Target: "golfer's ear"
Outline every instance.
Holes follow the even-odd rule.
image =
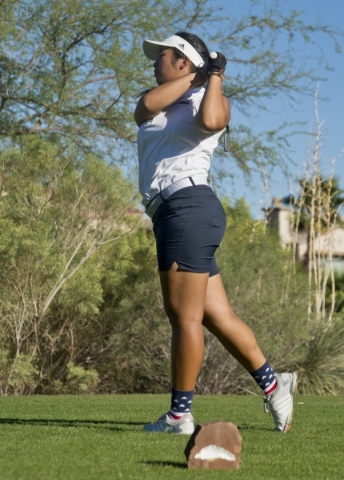
[[[186,69],[190,67],[191,65],[191,60],[190,62],[189,58],[185,57],[186,58],[182,58],[181,61],[180,66],[180,70],[182,70],[186,68]]]

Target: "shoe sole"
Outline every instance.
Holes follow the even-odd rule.
[[[290,386],[290,394],[293,396],[297,388],[298,376],[298,372],[293,372]],[[292,406],[292,410],[290,418],[285,428],[285,432],[287,432],[290,430],[293,417],[294,408]]]

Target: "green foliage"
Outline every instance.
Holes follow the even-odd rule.
[[[37,377],[39,373],[37,369],[34,364],[36,359],[32,358],[32,354],[19,354],[13,361],[11,374],[8,381],[8,384],[11,390],[17,394],[23,394],[31,391],[36,385]]]
[[[25,354],[18,354],[12,359],[8,348],[9,344],[3,332],[1,336],[0,351],[0,390],[1,394],[10,392],[19,395],[29,393],[35,388],[39,375],[37,358],[34,351],[28,352]]]
[[[98,374],[96,370],[92,369],[87,370],[80,366],[75,365],[73,362],[69,362],[67,366],[67,373],[65,381],[62,384],[62,381],[58,380],[54,382],[54,393],[75,394],[89,394],[95,392],[97,386],[99,382],[99,378]]]
[[[97,258],[90,258],[86,265],[78,271],[68,282],[61,292],[59,299],[59,307],[60,313],[67,316],[78,315],[84,316],[91,315],[95,315],[99,313],[99,308],[103,301],[103,291],[101,285],[101,270],[98,266]]]
[[[125,208],[124,200],[130,200],[131,188],[115,170],[93,157],[68,156],[66,150],[60,151],[58,145],[42,144],[34,138],[3,154],[4,195],[0,204],[2,228],[0,232],[0,288],[0,377],[2,393],[102,393],[167,392],[170,386],[170,327],[164,311],[156,263],[154,236],[152,230],[136,223],[139,217]],[[251,326],[266,356],[278,371],[300,369],[300,388],[303,393],[342,393],[342,359],[343,344],[341,321],[336,321],[326,330],[321,330],[307,315],[307,279],[303,270],[293,261],[292,252],[280,247],[277,235],[263,223],[252,220],[248,207],[242,199],[233,206],[225,199],[224,204],[227,217],[227,234],[217,254],[222,277],[234,311]],[[197,393],[259,393],[251,378],[211,335],[206,332],[206,355],[197,386]],[[35,152],[39,167],[31,160]],[[87,256],[91,245],[98,246]],[[123,236],[129,226],[131,234]]]
[[[0,69],[2,73],[0,108],[2,112],[0,123],[0,135],[4,136],[53,132],[69,138],[79,145],[87,146],[92,149],[106,147],[105,143],[110,139],[117,147],[121,147],[120,140],[134,140],[135,132],[132,115],[133,109],[132,99],[139,93],[146,82],[145,67],[149,64],[143,59],[141,41],[148,33],[154,37],[161,35],[162,25],[169,25],[173,30],[187,19],[191,25],[193,15],[195,22],[200,21],[212,12],[201,2],[175,0],[171,3],[166,1],[135,0],[126,4],[120,1],[98,0],[66,0],[62,2],[57,0],[12,1],[2,0],[0,12],[3,53],[0,58]],[[105,142],[101,145],[94,142],[97,136],[102,136]]]
[[[319,35],[333,40],[334,48],[339,51],[338,38],[344,31],[318,22],[309,25],[302,20],[302,12],[288,10],[281,1],[261,2],[251,0],[245,13],[239,18],[220,10],[208,0],[133,0],[126,4],[121,1],[99,0],[2,0],[0,11],[2,53],[0,57],[0,137],[28,134],[56,134],[90,150],[111,150],[115,162],[133,157],[134,150],[128,146],[135,140],[136,129],[133,119],[133,110],[137,95],[153,83],[151,62],[142,55],[142,42],[144,38],[164,38],[179,30],[188,30],[200,35],[211,45],[216,45],[229,59],[231,67],[227,72],[224,91],[235,107],[249,115],[253,106],[268,110],[270,101],[278,98],[297,105],[302,95],[313,93],[315,82],[328,65],[319,39],[319,53],[313,59],[307,50],[308,44],[317,42]],[[281,164],[288,148],[288,136],[292,129],[284,128],[266,132],[254,132],[249,124],[232,125],[231,140],[231,157],[244,171],[272,164]]]
[[[335,298],[334,313],[341,313],[344,309],[344,275],[334,271],[334,294]],[[327,309],[331,305],[332,295],[333,295],[331,282],[328,280],[326,287],[326,293]]]
[[[101,283],[102,251],[131,231],[133,227],[133,219],[128,219],[127,211],[133,201],[133,186],[124,180],[122,172],[117,167],[105,164],[100,158],[90,155],[83,155],[73,147],[35,137],[22,137],[21,142],[8,145],[0,151],[2,195],[0,201],[0,324],[3,334],[7,365],[2,374],[2,391],[18,393],[35,391],[38,385],[52,385],[52,381],[64,378],[68,362],[74,358],[73,343],[76,329],[81,336],[81,328],[97,315],[103,301]]]
[[[141,215],[130,207],[134,191],[118,169],[89,154],[83,155],[76,149],[37,137],[23,138],[19,143],[13,143],[1,150],[0,247],[0,371],[1,393],[165,392],[170,387],[170,327],[164,311],[158,275],[153,231],[138,224]],[[274,232],[266,229],[264,223],[253,221],[245,202],[241,200],[234,207],[224,200],[228,225],[227,234],[217,255],[224,283],[235,312],[252,327],[265,354],[277,370],[301,369],[301,392],[341,393],[343,388],[341,380],[343,368],[341,361],[343,339],[339,320],[323,332],[312,319],[307,321],[306,303],[307,293],[306,277],[294,262],[290,251],[282,249]],[[212,336],[206,333],[206,356],[197,387],[198,393],[256,393],[257,389],[252,380]]]
[[[329,325],[323,326],[318,326],[314,334],[307,347],[307,353],[303,361],[299,363],[299,389],[300,393],[315,395],[336,395],[344,393],[344,326],[343,317],[338,316],[334,318],[333,322]]]
[[[324,178],[321,173],[313,175],[311,179],[300,179],[299,182],[301,190],[301,194],[297,197],[290,195],[284,198],[282,202],[292,205],[296,212],[300,211],[300,217],[298,229],[303,230],[307,230],[309,226],[312,214],[316,233],[326,232],[331,225],[342,224],[340,217],[340,211],[344,203],[343,191],[339,185],[339,179],[335,177]]]
[[[303,360],[299,365],[299,392],[305,394],[330,395],[344,394],[344,379],[343,375],[344,369],[344,322],[343,316],[338,316],[328,325],[319,325],[316,329],[307,347],[307,354]]]

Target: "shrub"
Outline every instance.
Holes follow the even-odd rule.
[[[344,394],[344,317],[337,315],[330,324],[317,326],[312,337],[307,346],[307,350],[305,356],[298,365],[299,374],[298,389],[301,394],[335,395]]]
[[[54,381],[55,393],[74,394],[86,394],[95,393],[97,386],[99,382],[99,377],[97,372],[95,369],[91,369],[87,370],[81,366],[76,366],[73,362],[69,362],[67,366],[67,373],[65,381],[62,383],[60,380]]]

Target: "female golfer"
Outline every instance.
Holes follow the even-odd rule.
[[[222,84],[226,63],[225,57],[220,53],[210,53],[201,38],[186,32],[179,32],[161,42],[145,40],[143,46],[144,54],[154,62],[154,74],[157,86],[142,95],[135,110],[135,118],[138,128],[139,186],[146,212],[152,218],[164,304],[172,329],[171,361],[172,377],[171,409],[154,423],[145,425],[144,431],[189,434],[195,430],[191,409],[196,381],[203,360],[204,346],[203,325],[211,332],[254,378],[264,392],[265,406],[273,415],[277,431],[286,432],[290,428],[297,377],[296,373],[275,374],[260,349],[251,329],[235,315],[228,301],[215,260],[214,254],[224,235],[226,227],[226,217],[221,203],[207,183],[210,162],[219,139],[230,119],[230,107],[226,97],[222,96]]]

